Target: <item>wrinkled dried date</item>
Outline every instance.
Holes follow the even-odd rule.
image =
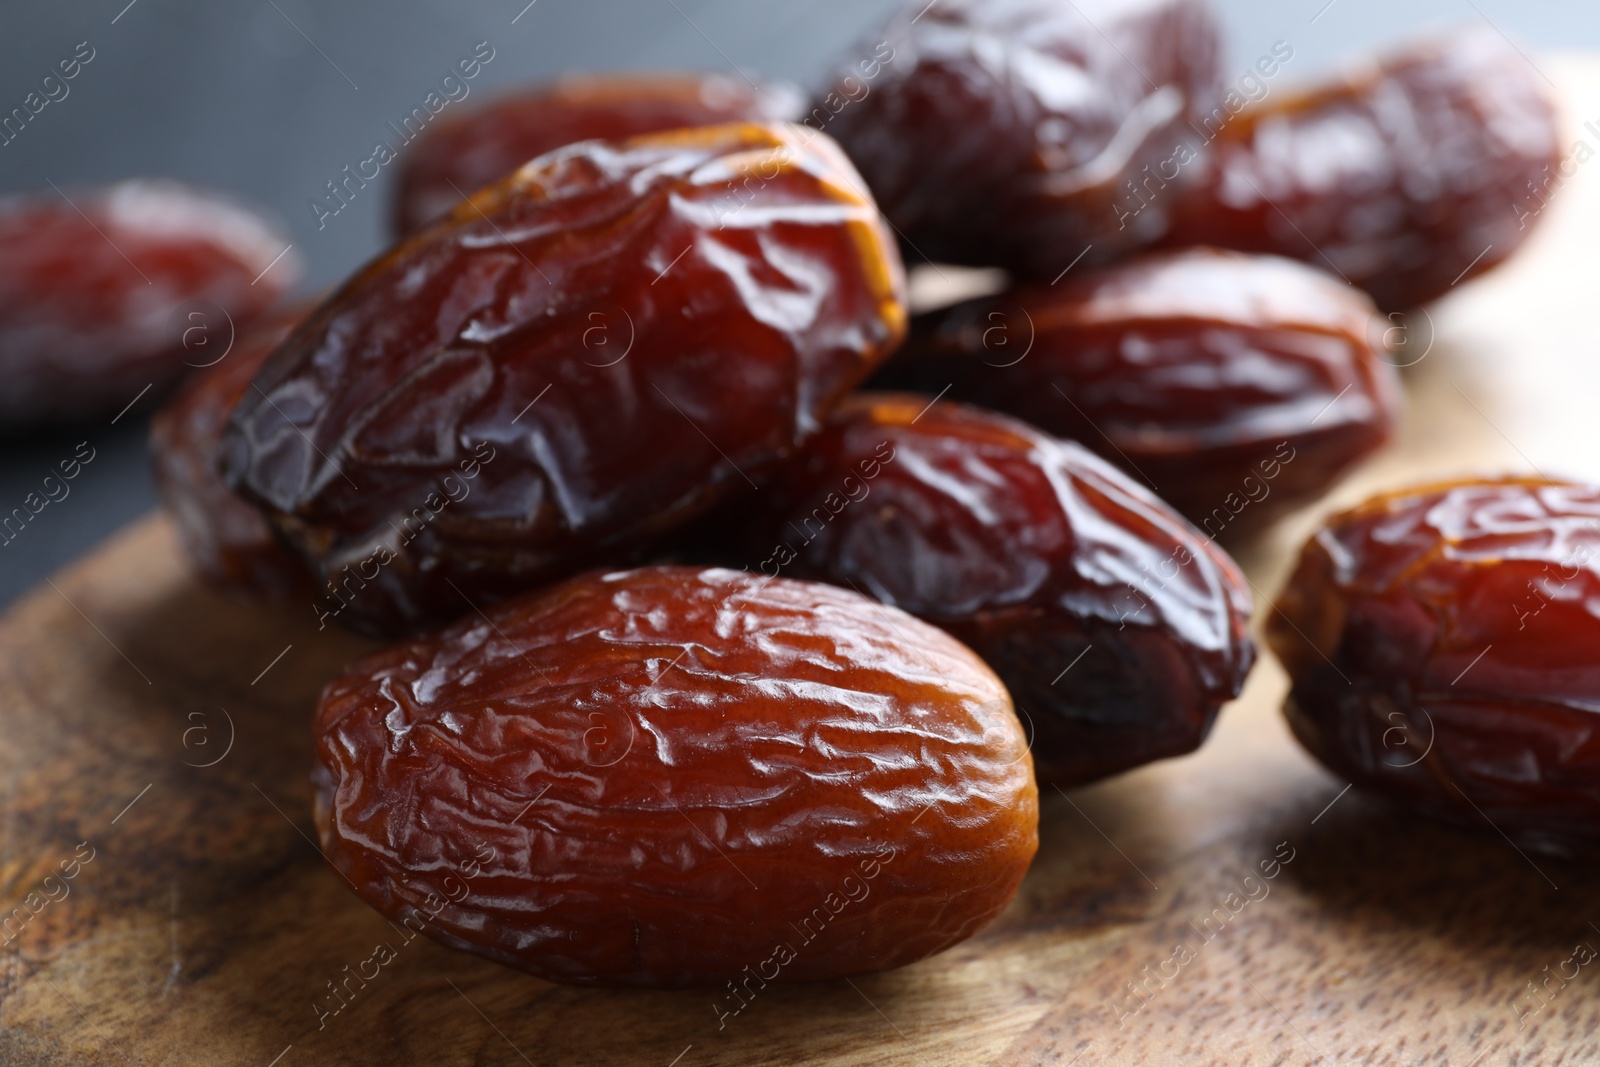
[[[1029,726],[1039,781],[1074,785],[1199,746],[1221,704],[1237,694],[1255,657],[1247,629],[1251,600],[1245,581],[1231,560],[1171,510],[1097,457],[1006,417],[973,408],[904,395],[859,394],[844,403],[826,428],[758,492],[739,496],[727,506],[726,525],[738,530],[728,557],[760,573],[814,578],[855,588],[944,628],[976,650],[1007,684]]]
[[[222,591],[280,603],[297,595],[312,596],[313,585],[307,565],[279,542],[268,522],[255,507],[228,489],[219,469],[223,431],[231,413],[268,357],[310,310],[300,307],[270,316],[238,334],[225,355],[193,377],[152,420],[150,435],[153,471],[159,495],[173,517],[188,557],[205,581]]]
[[[849,163],[829,139],[791,126],[729,125],[568,147],[541,158],[363,269],[287,340],[240,405],[224,442],[229,482],[261,505],[335,590],[324,611],[366,630],[393,632],[441,620],[597,563],[620,562],[713,505],[726,491],[798,445],[904,334],[904,282],[899,259]]]
[[[1486,27],[1455,33],[1421,44],[1310,93],[1270,100],[1246,111],[1221,130],[1211,147],[1209,174],[1190,194],[1180,194],[1170,244],[1209,244],[1287,255],[1330,268],[1369,292],[1384,309],[1406,309],[1440,296],[1458,281],[1483,272],[1509,256],[1525,238],[1558,179],[1560,121],[1551,94],[1537,70],[1499,34]]]
[[[1089,261],[1111,258],[1161,237],[1174,196],[1127,222],[1119,206],[1129,180],[1163,161],[1218,94],[1219,31],[1207,8],[1196,0],[947,0],[933,5],[913,0],[882,33],[883,43],[850,64],[824,99],[825,130],[840,140],[889,218],[918,252],[937,260],[999,266],[1053,277],[1090,244]]]
[[[1600,839],[1600,737],[1593,728],[1600,688],[1600,488],[1531,478],[1446,483],[1384,494],[1332,518],[1308,543],[1267,627],[1267,638],[1294,682],[1286,712],[1295,736],[1327,766],[1356,783],[1426,812],[1482,826],[1485,820],[1522,841],[1557,850]]]
[[[617,139],[682,127],[712,125],[735,121],[784,121],[796,118],[801,108],[798,94],[782,85],[755,87],[741,79],[713,73],[672,75],[614,76],[572,76],[536,90],[507,96],[468,113],[438,122],[404,155],[394,215],[398,234],[408,233],[454,209],[468,195],[506,175],[537,156],[582,139]]]
[[[0,392],[0,424],[21,425],[118,413],[149,385],[163,390],[199,360],[182,346],[187,321],[173,321],[187,310],[214,318],[218,309],[240,330],[274,303],[297,279],[293,252],[272,265],[289,242],[248,211],[222,199],[168,181],[129,181],[65,197],[55,191],[0,199],[0,373],[7,385]]]
[[[1245,529],[1324,492],[1340,475],[1389,439],[1402,395],[1395,373],[1375,349],[1389,324],[1360,293],[1317,271],[1287,259],[1199,249],[1149,255],[1056,284],[1027,286],[940,312],[915,322],[912,339],[874,381],[875,386],[913,388],[1006,411],[1061,437],[1076,440],[1138,476],[1213,537]]]
[[[375,908],[444,942],[570,984],[719,985],[759,972],[764,982],[840,977],[908,964],[967,938],[996,915],[1013,895],[1037,846],[1037,797],[1023,733],[1000,681],[967,648],[930,626],[843,589],[723,570],[661,567],[584,576],[369,657],[324,689],[317,716],[317,819],[327,857]]]

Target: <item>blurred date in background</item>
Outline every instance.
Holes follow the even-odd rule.
[[[0,13],[0,114],[10,117],[0,138],[0,192],[85,188],[132,174],[168,177],[231,194],[274,215],[304,272],[298,295],[311,296],[346,275],[386,243],[396,176],[420,112],[444,118],[470,96],[475,104],[508,87],[584,71],[700,69],[818,88],[832,72],[832,61],[900,6],[892,0],[815,0],[797,5],[760,0],[346,0],[317,4],[304,0],[84,0],[72,4],[8,5]],[[1222,67],[1244,100],[1287,92],[1338,64],[1433,27],[1487,21],[1519,42],[1540,50],[1600,47],[1600,8],[1554,0],[1421,0],[1401,5],[1371,0],[1213,0],[1231,46]],[[147,394],[124,410],[76,426],[7,430],[0,438],[0,515],[32,499],[46,502],[0,545],[0,602],[7,602],[155,503],[144,442],[157,398]],[[234,325],[199,301],[167,325],[195,367],[214,362],[234,340]],[[1292,54],[1268,79],[1256,75],[1257,56]],[[380,143],[396,158],[370,163]]]

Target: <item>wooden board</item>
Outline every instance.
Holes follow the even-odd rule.
[[[321,683],[366,645],[344,633],[315,630],[311,611],[269,615],[214,598],[188,578],[166,521],[150,517],[20,601],[0,623],[0,892],[11,919],[0,931],[0,1062],[8,1065],[633,1064],[687,1067],[720,1064],[1311,1064],[1437,1065],[1576,1064],[1600,1061],[1600,966],[1573,963],[1600,944],[1600,868],[1521,854],[1495,831],[1440,827],[1366,799],[1315,766],[1289,738],[1278,712],[1286,681],[1273,662],[1263,662],[1202,751],[1044,802],[1041,851],[1015,905],[982,936],[934,960],[870,979],[767,990],[720,1030],[711,993],[581,991],[551,985],[418,939],[410,943],[352,895],[311,843],[309,712]],[[1537,237],[1517,263],[1441,303],[1408,327],[1420,362],[1407,373],[1414,405],[1401,443],[1325,503],[1348,503],[1376,487],[1482,466],[1600,474],[1592,405],[1600,390],[1590,237],[1600,234],[1600,164],[1578,170]],[[1313,516],[1302,515],[1240,551],[1259,593],[1275,589]],[[1543,60],[1582,118],[1600,115],[1600,64]],[[333,1016],[328,983],[341,982],[383,943],[397,954]]]

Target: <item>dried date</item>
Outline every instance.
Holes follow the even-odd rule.
[[[1384,361],[1383,334],[1389,324],[1360,293],[1313,269],[1283,258],[1196,249],[1153,254],[1053,284],[1028,285],[917,320],[911,340],[875,380],[875,386],[917,389],[1006,411],[1060,437],[1075,440],[1144,479],[1157,493],[1211,535],[1236,534],[1321,494],[1342,474],[1389,439],[1402,397],[1395,370]]]
[[[904,335],[904,278],[897,254],[848,161],[828,139],[790,126],[729,125],[569,146],[535,161],[364,268],[285,342],[236,411],[224,443],[229,483],[261,505],[332,590],[322,612],[373,633],[415,629],[589,567],[629,560],[798,445]]]
[[[1009,418],[962,405],[905,395],[859,394],[843,404],[823,430],[760,491],[730,502],[719,526],[737,531],[729,544],[713,549],[758,573],[818,579],[854,588],[945,629],[977,651],[1005,682],[1030,726],[1039,781],[1075,785],[1198,747],[1222,704],[1237,694],[1255,657],[1247,626],[1252,601],[1244,578],[1230,559],[1157,499],[1097,457]]]
[[[154,417],[150,432],[153,472],[159,495],[174,519],[188,558],[203,579],[220,591],[281,603],[303,593],[309,600],[313,587],[307,565],[280,543],[263,514],[228,488],[219,469],[223,431],[230,415],[269,356],[310,310],[299,307],[264,318],[235,337],[229,350],[207,368],[194,375]]]
[[[1086,248],[1091,262],[1112,258],[1161,237],[1176,194],[1128,222],[1121,202],[1127,185],[1147,168],[1161,165],[1219,91],[1220,33],[1208,9],[1197,0],[1079,0],[947,0],[933,5],[914,0],[884,29],[881,42],[845,69],[813,112],[849,153],[890,220],[918,253],[943,261],[1002,266],[1027,274],[1055,276]]]
[[[571,76],[541,88],[505,96],[474,111],[434,123],[404,157],[395,206],[396,233],[406,234],[448,213],[468,195],[508,174],[531,159],[571,143],[593,139],[613,140],[670,129],[745,121],[767,122],[793,120],[801,110],[798,93],[784,85],[754,86],[743,80],[711,72],[679,75]]]
[[[1600,630],[1600,488],[1530,477],[1460,481],[1391,492],[1333,517],[1308,542],[1267,626],[1267,639],[1293,679],[1285,714],[1297,738],[1336,774],[1418,810],[1480,826],[1487,821],[1526,843],[1559,851],[1600,840],[1600,740],[1592,726],[1600,695],[1600,666],[1594,654]]]
[[[283,255],[289,242],[252,213],[221,198],[166,181],[128,181],[67,197],[55,191],[0,199],[0,373],[7,383],[0,395],[0,425],[24,425],[117,413],[146,388],[166,389],[194,364],[181,343],[185,324],[173,319],[189,308],[220,312],[239,330],[266,311],[295,281],[299,270],[293,253]]]
[[[1502,261],[1523,242],[1557,180],[1560,126],[1554,99],[1538,71],[1504,38],[1486,26],[1429,40],[1304,94],[1264,101],[1221,128],[1210,147],[1207,177],[1179,198],[1169,243],[1204,243],[1291,256],[1331,269],[1371,293],[1381,308],[1401,310],[1427,302]]]
[[[942,632],[846,590],[725,570],[660,567],[587,575],[366,658],[325,688],[317,714],[316,817],[327,857],[376,909],[443,942],[564,983],[673,986],[759,983],[839,977],[902,966],[960,942],[993,918],[1012,897],[1037,847],[1037,797],[1023,734],[1002,685],[973,653]],[[729,995],[725,1015],[743,1004]]]

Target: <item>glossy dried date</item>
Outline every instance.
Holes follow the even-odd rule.
[[[1285,713],[1296,736],[1323,764],[1351,781],[1428,813],[1483,827],[1484,819],[1526,843],[1557,850],[1600,842],[1600,737],[1593,729],[1600,684],[1600,488],[1534,478],[1454,482],[1392,492],[1332,518],[1307,544],[1266,630],[1269,642],[1294,682]]]
[[[726,558],[759,573],[814,578],[854,588],[942,627],[976,650],[1006,683],[1029,725],[1039,781],[1066,785],[1086,782],[1162,757],[1189,752],[1202,742],[1221,704],[1237,695],[1255,656],[1247,625],[1252,601],[1245,580],[1229,558],[1158,500],[1097,457],[1009,418],[962,405],[903,395],[859,394],[844,403],[826,428],[762,490],[730,501],[724,523],[739,532]]]
[[[966,303],[916,321],[911,340],[873,384],[939,393],[1017,415],[1054,435],[1078,441],[1141,478],[1211,536],[1237,533],[1324,492],[1342,473],[1388,440],[1402,399],[1397,374],[1382,358],[1383,331],[1390,325],[1358,291],[1290,259],[1197,249],[1146,256],[1058,283],[1033,285]]]
[[[269,316],[238,334],[224,354],[194,376],[152,419],[150,438],[154,479],[163,503],[172,515],[188,557],[202,578],[220,591],[283,603],[300,594],[310,599],[314,588],[308,566],[281,544],[260,511],[228,488],[219,469],[222,437],[228,418],[269,356],[311,309],[299,307]],[[221,345],[226,338],[219,335],[207,343]]]
[[[914,0],[882,31],[882,41],[851,62],[813,112],[849,153],[889,218],[918,252],[936,260],[1004,267],[1053,278],[1090,244],[1089,261],[1105,260],[1153,241],[1165,231],[1171,197],[1127,223],[1121,201],[1129,180],[1164,161],[1219,91],[1220,30],[1200,0],[948,0],[932,5]]]
[[[797,446],[904,335],[904,272],[873,204],[856,193],[859,179],[833,142],[791,126],[729,125],[651,135],[624,142],[583,142],[542,157],[365,268],[292,335],[240,405],[225,442],[230,483],[261,504],[334,590],[321,613],[378,633],[422,626],[594,565],[625,561]]]
[[[475,110],[434,123],[404,155],[395,205],[395,232],[404,235],[448,213],[473,192],[505,176],[533,158],[577,141],[596,139],[614,140],[671,129],[743,121],[768,122],[793,120],[801,109],[798,93],[784,85],[754,86],[742,79],[714,73],[668,75],[571,76],[535,90],[507,95]]]
[[[183,348],[184,311],[220,312],[240,330],[269,308],[298,279],[297,261],[292,251],[274,264],[290,242],[250,212],[216,196],[166,181],[130,181],[66,196],[55,191],[0,199],[0,373],[7,385],[0,393],[0,425],[24,425],[118,413],[148,386],[164,390],[198,361]]]
[[[768,982],[840,977],[905,965],[965,939],[998,914],[1015,892],[1037,846],[1037,797],[1024,737],[1002,685],[971,651],[931,626],[842,589],[713,569],[656,567],[587,575],[366,658],[326,687],[317,712],[317,819],[326,855],[372,906],[435,939],[563,983],[741,987],[751,994]]]
[[[1170,244],[1203,243],[1287,255],[1332,269],[1369,292],[1382,308],[1402,310],[1440,297],[1458,281],[1481,273],[1508,257],[1526,237],[1558,179],[1560,123],[1552,93],[1535,67],[1498,33],[1484,26],[1427,41],[1302,95],[1266,100],[1224,126],[1211,144],[1208,176],[1188,194],[1180,194]]]

